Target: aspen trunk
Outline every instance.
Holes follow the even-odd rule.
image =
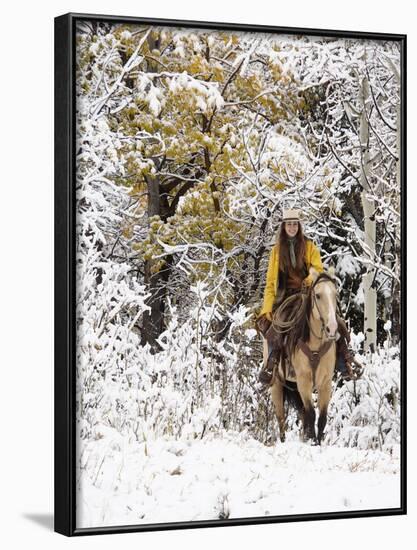
[[[362,106],[360,122],[360,133],[362,165],[361,170],[361,184],[362,188],[361,199],[363,207],[365,242],[371,262],[375,252],[376,228],[376,224],[374,214],[375,208],[374,201],[366,194],[370,194],[369,179],[369,128],[366,111],[369,94],[369,84],[367,79],[363,77],[361,89],[361,96]],[[364,300],[364,332],[365,338],[364,347],[365,351],[374,351],[376,343],[376,339],[377,295],[374,287],[375,273],[375,269],[369,264],[366,272],[363,276]]]

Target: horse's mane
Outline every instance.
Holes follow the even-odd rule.
[[[287,340],[288,351],[289,357],[293,354],[298,341],[300,339],[305,342],[310,338],[310,330],[308,322],[312,309],[312,293],[314,288],[320,281],[325,280],[333,282],[336,286],[336,280],[327,272],[321,272],[311,286],[306,296],[301,305],[301,309],[299,319],[296,323],[291,331],[289,332]]]

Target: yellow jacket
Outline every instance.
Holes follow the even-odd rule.
[[[279,255],[276,243],[270,252],[269,263],[267,273],[264,295],[263,306],[259,316],[265,313],[272,312],[273,305],[277,294],[277,280],[279,268]],[[318,249],[311,240],[306,239],[305,264],[306,262],[307,271],[312,267],[319,273],[323,271],[323,267],[319,251]],[[309,274],[304,280],[307,285],[311,285],[312,279]]]

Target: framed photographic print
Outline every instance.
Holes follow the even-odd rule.
[[[69,535],[401,514],[406,512],[405,382],[406,286],[406,154],[406,35],[74,14],[55,18],[55,531]]]

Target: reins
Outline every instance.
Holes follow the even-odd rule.
[[[318,311],[321,324],[321,327],[320,336],[316,335],[311,326],[309,316],[307,316],[307,323],[309,327],[310,330],[314,336],[320,340],[322,340],[324,331],[325,331],[325,324],[324,319],[321,313],[321,311],[318,305],[317,300],[314,293],[313,293],[311,288],[310,294],[314,295],[313,296],[313,300],[314,302],[313,307],[316,306]]]

